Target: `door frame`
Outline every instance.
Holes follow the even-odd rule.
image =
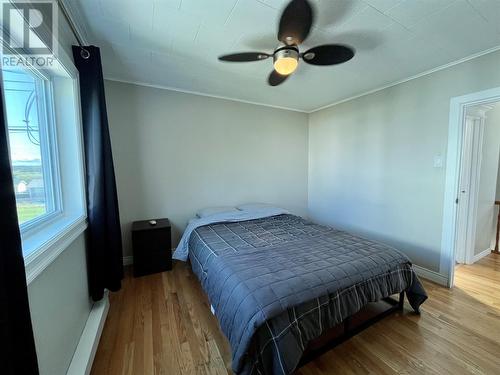
[[[457,227],[458,206],[456,202],[459,196],[460,174],[462,165],[463,141],[466,109],[470,106],[500,101],[500,87],[482,91],[461,96],[451,98],[450,103],[450,109],[446,169],[443,216],[440,267],[441,273],[445,274],[447,278],[447,285],[451,288],[454,283],[454,274],[458,225]]]

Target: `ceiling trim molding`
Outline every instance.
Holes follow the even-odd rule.
[[[111,76],[104,76],[105,79],[112,81],[165,90],[219,99],[238,102],[248,104],[261,106],[296,112],[310,114],[353,100],[405,83],[437,72],[454,66],[500,50],[500,45],[478,53],[477,53],[415,75],[362,93],[327,105],[322,106],[312,110],[302,110],[294,108],[286,107],[251,101],[235,98],[182,89],[168,86],[151,84],[139,81],[127,80]]]
[[[207,97],[224,100],[238,102],[246,104],[261,106],[282,110],[284,110],[308,114],[310,112],[303,110],[281,106],[274,105],[257,102],[234,98],[210,94],[194,91],[181,89],[173,87],[146,83],[139,81],[135,81],[122,79],[111,76],[104,76],[104,79],[111,81],[153,88],[194,95]]]
[[[307,112],[307,113],[311,114],[343,103],[365,96],[399,85],[434,73],[454,66],[463,63],[500,50],[500,46],[497,46],[486,50],[463,58],[446,64],[426,71],[418,74],[386,85],[345,99],[323,106]]]
[[[326,105],[321,106],[311,110],[303,110],[295,108],[274,105],[235,98],[182,89],[168,86],[150,84],[138,81],[125,80],[114,77],[106,77],[104,78],[113,81],[166,90],[195,95],[208,97],[267,107],[284,110],[310,114],[365,96],[426,76],[454,66],[500,50],[500,45],[492,48],[479,52],[457,60],[412,76],[388,84]],[[59,0],[67,10],[82,39],[86,45],[89,39],[89,32],[86,26],[80,11],[78,7],[68,0]]]

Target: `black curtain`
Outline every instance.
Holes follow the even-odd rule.
[[[87,236],[87,248],[89,288],[92,299],[96,301],[102,299],[105,288],[114,291],[119,290],[123,276],[122,243],[115,178],[111,147],[107,114],[101,61],[99,48],[92,46],[84,47],[90,54],[83,54],[80,46],[73,46],[73,53],[75,64],[79,73],[83,133],[86,170],[86,182],[88,217],[89,226]]]
[[[16,208],[15,194],[8,149],[6,114],[4,107],[3,84],[0,79],[0,168],[0,299],[0,324],[2,348],[0,352],[0,374],[38,375],[38,366],[28,300],[27,287],[24,262]]]

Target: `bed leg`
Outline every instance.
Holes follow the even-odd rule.
[[[405,294],[404,291],[399,294],[398,309],[402,311],[404,310],[404,298]]]

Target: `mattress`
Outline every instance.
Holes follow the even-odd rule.
[[[318,224],[290,214],[284,214],[252,220],[214,223],[196,228],[189,236],[189,257],[192,267],[208,297],[222,330],[230,342],[232,353],[232,366],[235,374],[288,374],[294,371],[308,343],[361,309],[367,304],[404,291],[413,309],[418,312],[419,306],[428,298],[407,256],[390,246]]]

